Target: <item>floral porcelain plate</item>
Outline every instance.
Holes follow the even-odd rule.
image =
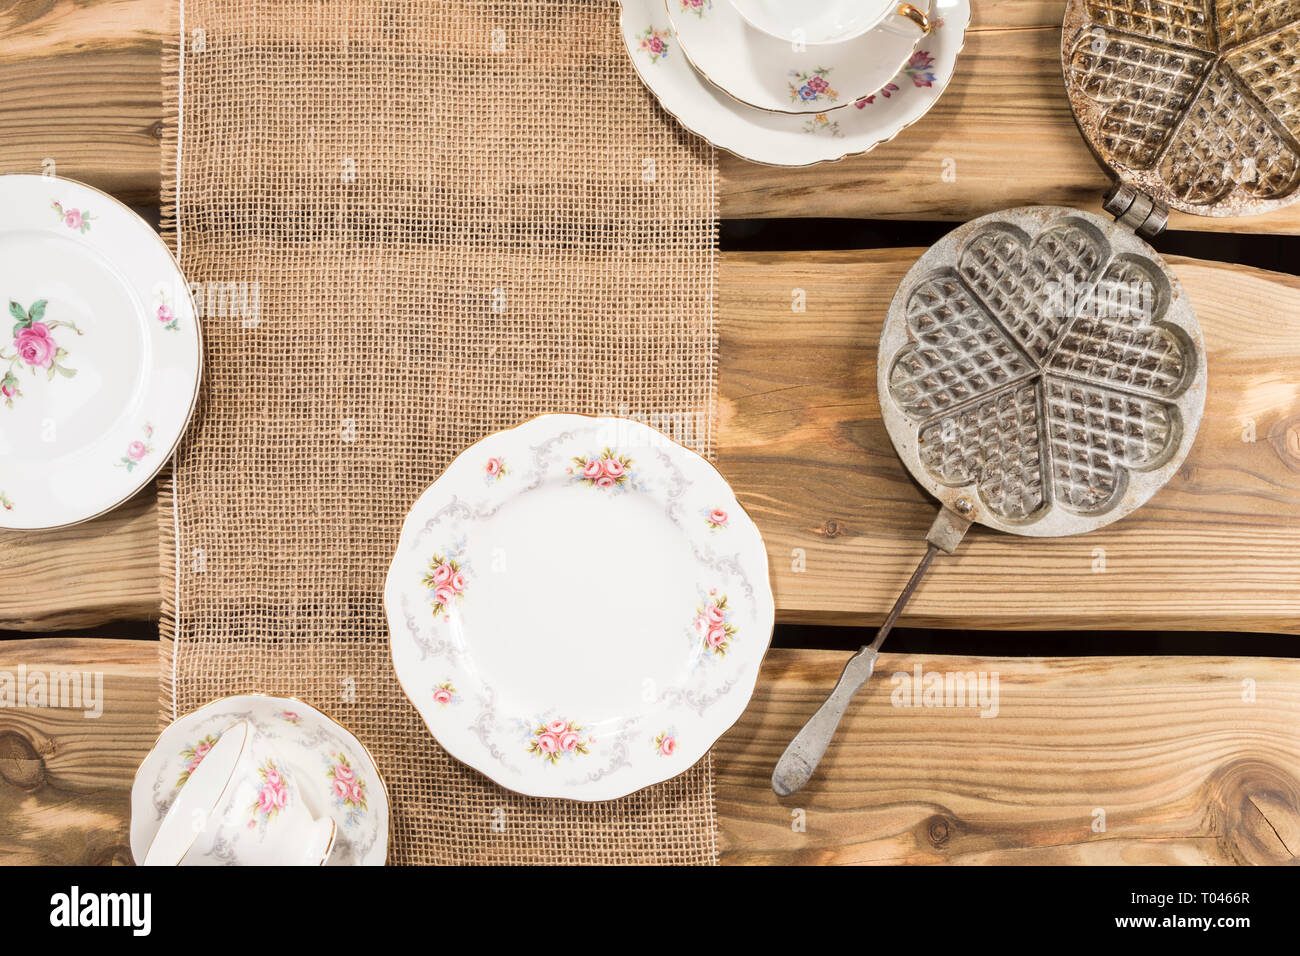
[[[796,45],[773,36],[749,24],[728,0],[665,0],[671,27],[686,58],[704,78],[742,103],[760,109],[792,114],[819,113],[849,105],[881,90],[907,64],[922,37],[921,27],[899,16],[849,41],[826,46]]]
[[[890,139],[925,115],[943,93],[954,71],[970,16],[970,0],[932,0],[930,12],[933,31],[921,41],[899,73],[873,94],[854,101],[841,109],[809,114],[776,113],[740,103],[705,79],[687,60],[668,19],[664,0],[622,0],[621,27],[628,52],[641,78],[664,108],[682,124],[715,146],[749,161],[778,166],[804,166],[863,153]],[[727,0],[714,0],[715,10]]]
[[[550,414],[484,439],[461,454],[414,505],[403,527],[384,593],[397,678],[439,743],[453,756],[512,790],[531,796],[611,800],[674,776],[692,766],[737,719],[748,704],[772,631],[774,607],[763,540],[720,474],[707,461],[643,424],[624,419]]]
[[[1,175],[0,192],[0,303],[9,324],[0,339],[0,528],[33,529],[67,525],[91,518],[123,502],[148,483],[170,456],[191,417],[201,374],[201,338],[188,286],[170,252],[155,231],[128,208],[100,191],[74,181],[35,175]]]
[[[313,817],[332,816],[336,824],[336,841],[327,865],[383,865],[388,852],[389,808],[385,786],[367,749],[345,728],[311,706],[297,699],[253,694],[223,698],[183,716],[166,728],[136,773],[132,789],[130,840],[132,853],[137,863],[143,859],[163,818],[187,778],[227,727],[245,719],[266,737],[271,748],[288,764],[296,781],[307,783],[301,798]]]

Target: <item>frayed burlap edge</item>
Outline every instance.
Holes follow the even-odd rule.
[[[176,205],[179,176],[180,113],[181,109],[183,42],[182,34],[183,0],[170,0],[165,5],[164,29],[161,61],[162,117],[160,140],[161,187],[160,192],[160,235],[179,263]],[[157,482],[161,612],[159,624],[160,644],[160,672],[159,723],[160,729],[175,719],[175,636],[176,632],[178,565],[177,519],[174,470],[170,464],[160,475]],[[177,448],[177,455],[185,441],[183,437]]]

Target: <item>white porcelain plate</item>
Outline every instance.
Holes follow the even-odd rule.
[[[780,166],[804,166],[863,153],[890,139],[925,115],[939,98],[952,76],[970,17],[970,0],[932,0],[929,11],[936,28],[920,42],[900,72],[876,92],[830,112],[793,114],[765,111],[740,103],[705,79],[687,60],[669,23],[664,0],[622,0],[621,27],[628,52],[640,77],[663,105],[682,125],[714,145],[749,161]],[[714,9],[725,0],[714,0]]]
[[[689,769],[738,718],[749,701],[772,631],[774,608],[763,541],[720,474],[707,461],[643,424],[624,419],[549,414],[488,438],[464,451],[414,505],[403,528],[384,592],[397,678],[440,744],[452,755],[514,791],[535,796],[611,800]]]
[[[663,0],[674,32],[688,61],[710,82],[744,104],[764,110],[795,114],[824,112],[851,104],[880,90],[906,66],[923,35],[919,26],[898,16],[852,40],[827,46],[796,45],[752,27],[727,0]],[[926,0],[918,0],[917,7],[926,8]]]
[[[69,180],[33,175],[4,175],[0,177],[0,305],[5,317],[0,338],[0,528],[31,529],[68,525],[99,514],[124,501],[150,481],[172,453],[191,416],[201,375],[201,337],[188,287],[172,255],[154,230],[125,206],[98,190]]]
[[[388,852],[389,808],[385,787],[369,752],[349,731],[310,705],[296,699],[262,695],[241,695],[220,699],[180,718],[164,730],[138,770],[132,787],[130,839],[132,854],[137,863],[143,859],[165,815],[188,776],[227,727],[245,719],[267,737],[271,749],[288,764],[304,787],[303,802],[315,818],[330,814],[336,822],[336,843],[327,865],[383,865]]]

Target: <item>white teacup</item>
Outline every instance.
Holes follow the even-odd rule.
[[[744,19],[760,31],[792,43],[801,43],[811,46],[841,43],[854,39],[896,18],[905,19],[920,29],[922,34],[928,34],[932,27],[929,19],[924,12],[911,4],[897,0],[731,0],[732,4]]]
[[[267,741],[249,722],[241,720],[227,728],[187,779],[161,823],[143,861],[144,865],[323,865],[334,847],[335,823],[330,816],[315,820],[301,798],[298,782],[289,769],[271,750]]]

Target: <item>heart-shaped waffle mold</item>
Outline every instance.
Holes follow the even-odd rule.
[[[1181,287],[1150,247],[1122,227],[1093,215],[1055,207],[1033,207],[997,213],[962,226],[926,252],[907,275],[893,301],[881,340],[878,375],[883,416],[899,455],[921,483],[949,507],[987,525],[1015,533],[1044,536],[1078,533],[1111,522],[1142,504],[1174,473],[1189,449],[1204,407],[1204,351],[1199,326]]]
[[[1227,216],[1262,212],[1300,199],[1300,0],[1070,0],[1064,22],[1062,55],[1067,91],[1080,130],[1102,162],[1123,180],[1170,207],[1201,215]]]

